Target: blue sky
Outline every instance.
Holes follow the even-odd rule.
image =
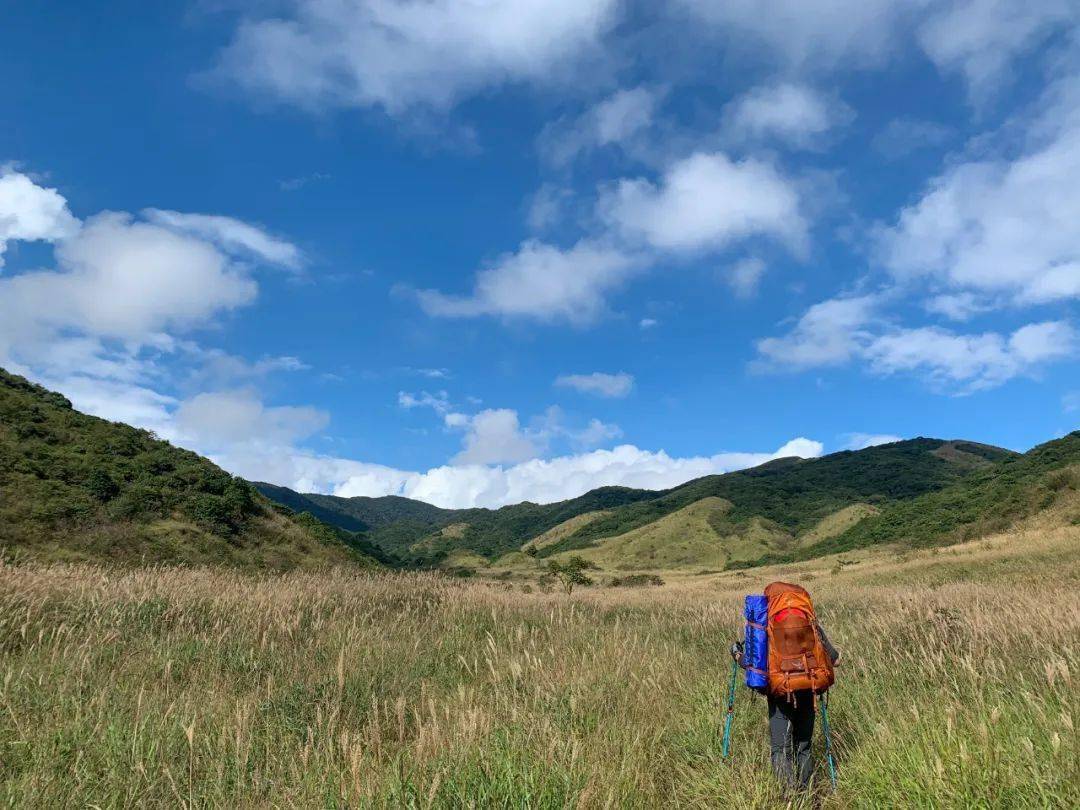
[[[559,500],[603,484],[659,487],[789,454],[811,456],[903,436],[964,437],[1023,450],[1076,427],[1080,410],[1080,14],[1069,0],[860,0],[631,3],[614,0],[299,0],[247,3],[189,2],[25,5],[7,10],[0,34],[0,364],[66,393],[82,410],[146,427],[247,477],[342,495],[402,494],[449,506]]]

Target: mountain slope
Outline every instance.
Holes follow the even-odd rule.
[[[224,564],[248,568],[279,569],[344,564],[375,564],[344,533],[307,515],[297,516],[265,499],[243,480],[230,475],[204,458],[155,438],[151,433],[77,412],[64,397],[0,369],[0,549],[5,555],[40,559],[203,564]]]
[[[602,520],[592,522],[556,546],[549,546],[547,553],[587,547],[600,540],[630,531],[706,497],[720,497],[734,504],[728,518],[737,523],[759,516],[774,522],[796,536],[829,515],[855,503],[877,504],[907,499],[941,489],[972,472],[1014,455],[1010,451],[964,442],[919,438],[853,451],[846,451],[814,459],[782,459],[743,471],[701,478],[614,512]]]
[[[910,500],[887,505],[876,515],[857,523],[842,533],[814,547],[815,555],[879,544],[900,542],[916,547],[958,542],[1005,529],[1039,512],[1063,504],[1075,510],[1067,519],[1080,523],[1080,431],[1075,431],[1062,438],[1039,445],[1026,453],[1007,458],[989,467],[981,469],[945,488]]]
[[[287,505],[299,504],[300,497],[318,505],[320,518],[344,527],[355,526],[358,519],[371,527],[364,537],[388,552],[425,563],[439,562],[452,552],[469,551],[491,560],[527,547],[541,558],[607,546],[606,541],[642,529],[706,499],[719,499],[731,505],[726,511],[711,510],[709,520],[713,538],[727,538],[728,550],[704,555],[743,565],[752,561],[751,549],[762,555],[789,555],[804,533],[808,545],[829,539],[886,505],[939,491],[981,470],[1017,455],[1010,451],[970,442],[920,438],[856,451],[847,451],[815,459],[780,459],[749,470],[701,478],[666,491],[650,491],[613,487],[600,488],[568,501],[543,505],[524,503],[497,509],[444,510],[399,498],[342,498],[297,494],[285,489]],[[372,519],[377,507],[395,510],[403,519],[374,525]],[[676,520],[649,534],[653,542],[662,535],[677,540]],[[281,488],[259,485],[271,498]],[[685,564],[692,565],[690,555],[682,554]],[[454,532],[441,531],[453,525]]]
[[[606,510],[657,496],[655,492],[619,487],[602,487],[567,501],[543,505],[525,502],[495,510],[477,508],[457,510],[441,509],[422,502],[394,496],[379,498],[357,497],[350,498],[302,493],[259,482],[255,486],[267,497],[296,509],[307,509],[324,521],[349,530],[362,523],[370,527],[364,537],[386,552],[419,564],[438,562],[453,551],[465,549],[492,559],[521,548],[522,544],[579,515]],[[462,527],[450,535],[442,535],[439,529],[458,524]]]

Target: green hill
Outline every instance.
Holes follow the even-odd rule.
[[[342,564],[376,564],[348,533],[270,502],[242,479],[235,478],[197,454],[173,446],[146,431],[79,413],[64,397],[0,369],[0,553],[9,558],[232,565],[252,569],[308,568]]]
[[[888,506],[936,493],[1018,456],[1010,451],[972,442],[920,438],[812,459],[783,458],[749,470],[705,477],[663,492],[604,487],[567,501],[544,505],[524,503],[497,509],[445,510],[400,498],[344,498],[300,494],[261,484],[262,492],[295,508],[314,503],[319,517],[347,529],[367,525],[366,539],[387,552],[423,564],[437,563],[458,552],[470,552],[492,561],[523,549],[541,558],[576,552],[614,564],[620,548],[636,561],[622,560],[621,566],[642,564],[651,552],[662,562],[677,558],[683,566],[745,565],[823,548]],[[728,504],[725,509],[691,509],[693,542],[679,519],[664,520],[712,498]],[[659,552],[665,543],[688,544],[682,551]],[[608,543],[614,538],[627,538],[625,543]]]
[[[1062,503],[1074,504],[1080,490],[1080,431],[1075,431],[1062,438],[1042,444],[1024,454],[1010,456],[990,466],[978,470],[949,486],[907,501],[888,504],[877,514],[857,523],[830,539],[814,546],[815,555],[878,544],[900,542],[916,547],[963,541],[1006,529],[1020,521]],[[1069,521],[1080,523],[1080,506],[1079,502],[1075,511],[1068,516]]]

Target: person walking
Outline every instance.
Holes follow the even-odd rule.
[[[800,586],[782,582],[775,582],[766,587],[768,655],[766,692],[772,769],[783,785],[790,789],[802,790],[809,786],[814,770],[811,741],[814,729],[817,702],[834,681],[833,667],[840,661],[840,654],[830,641],[816,616],[809,593]]]

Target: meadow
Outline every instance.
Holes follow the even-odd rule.
[[[0,564],[0,806],[188,807],[772,807],[786,804],[768,770],[764,702],[739,685],[731,759],[720,758],[730,641],[741,634],[741,597],[780,577],[810,587],[825,626],[844,655],[830,705],[840,787],[832,793],[821,759],[813,792],[789,801],[793,807],[1080,807],[1080,736],[1076,732],[1080,662],[1080,526],[1033,525],[947,549],[863,551],[773,568],[668,576],[663,587],[632,588],[588,587],[567,594],[522,581],[458,580],[437,574],[338,571],[257,575],[207,568],[108,569],[88,564]]]

